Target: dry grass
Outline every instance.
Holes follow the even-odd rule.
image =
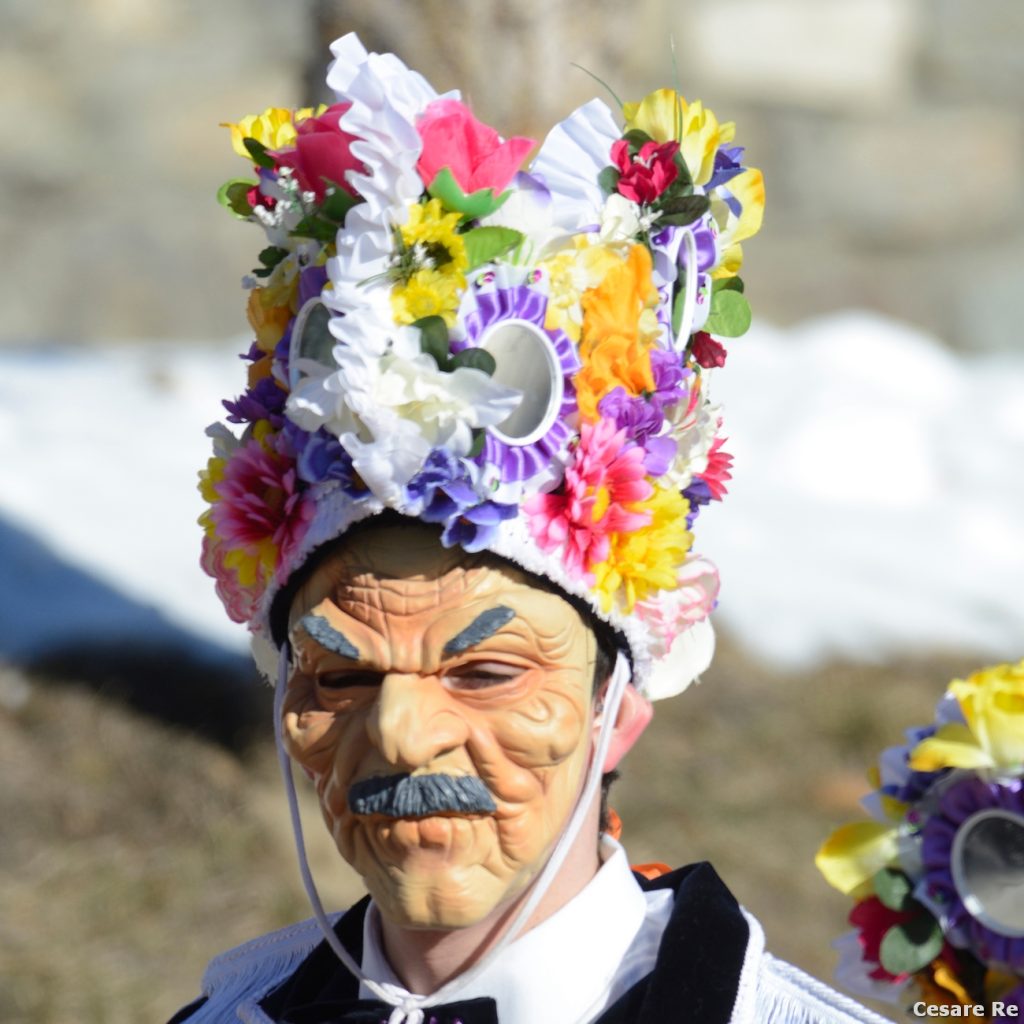
[[[33,680],[27,700],[0,712],[0,761],[5,783],[0,795],[0,906],[0,1023],[10,1024],[130,1024],[163,1020],[195,995],[205,961],[221,949],[309,913],[299,888],[269,734],[242,758],[74,687]],[[659,708],[655,723],[627,764],[613,799],[625,822],[624,838],[633,862],[711,860],[744,903],[764,921],[771,950],[827,980],[832,968],[831,939],[844,930],[845,900],[825,887],[812,865],[813,852],[832,826],[856,814],[866,764],[884,746],[897,741],[904,727],[926,720],[947,678],[975,666],[963,658],[881,667],[836,667],[809,675],[777,676],[725,645],[702,685]],[[358,884],[338,861],[311,812],[308,818],[314,864],[329,901],[341,907],[358,893]]]

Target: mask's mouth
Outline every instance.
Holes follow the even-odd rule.
[[[413,775],[405,773],[379,777],[373,777],[356,782],[350,787],[347,797],[348,806],[352,813],[359,816],[380,816],[399,819],[437,816],[494,814],[497,810],[496,803],[484,783],[474,775],[421,774]]]

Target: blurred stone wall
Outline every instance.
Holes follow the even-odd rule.
[[[0,238],[4,254],[1,340],[217,336],[245,329],[238,283],[259,244],[258,232],[232,221],[213,201],[218,184],[242,169],[218,124],[275,103],[289,105],[312,99],[324,75],[327,41],[354,28],[372,49],[394,49],[441,88],[461,87],[481,116],[504,131],[540,134],[578,103],[604,90],[570,62],[589,68],[627,99],[673,81],[671,39],[683,93],[701,97],[723,118],[736,119],[751,162],[766,171],[769,205],[764,231],[748,247],[749,282],[758,315],[783,323],[841,307],[863,306],[921,324],[960,348],[1015,347],[1024,317],[1024,125],[1024,4],[1019,0],[686,0],[470,0],[118,0],[5,0],[0,8],[0,107],[6,132],[0,156]]]
[[[299,100],[302,62],[313,48],[306,0],[83,0],[2,0],[0,7],[0,119],[5,137],[0,152],[1,341],[163,337],[212,337],[241,331],[246,326],[239,278],[250,266],[260,233],[234,221],[215,203],[218,184],[246,169],[230,148],[228,132],[217,125],[274,102],[291,105]]]
[[[749,283],[757,314],[781,324],[841,307],[861,306],[921,324],[960,349],[996,349],[1017,346],[1024,318],[1024,4],[1019,0],[680,0],[420,0],[414,4],[401,0],[318,0],[316,14],[323,42],[355,28],[371,49],[393,49],[440,88],[461,87],[481,116],[505,132],[542,133],[577,104],[604,90],[570,63],[588,67],[628,100],[674,80],[670,40],[674,39],[681,92],[702,98],[723,119],[736,119],[750,162],[766,171],[768,203],[764,232],[748,244]],[[307,77],[312,84],[322,79],[322,62],[313,54]]]

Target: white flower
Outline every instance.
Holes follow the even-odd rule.
[[[610,152],[612,144],[622,136],[608,107],[600,100],[594,99],[576,110],[550,131],[529,171],[542,178],[553,196],[554,221],[562,230],[573,233],[597,230],[605,200],[598,178],[601,171],[611,164]]]
[[[631,243],[642,228],[649,226],[650,218],[644,216],[639,205],[618,193],[614,193],[608,197],[601,211],[601,218],[598,237],[603,244]]]
[[[512,254],[503,257],[504,261],[530,267],[534,266],[555,248],[569,244],[570,238],[554,221],[553,206],[551,194],[540,179],[524,172],[518,172],[511,185],[512,194],[495,212],[480,220],[481,225],[507,227],[519,231],[524,237],[524,242],[520,244]]]
[[[420,352],[416,328],[393,328],[382,353],[379,342],[376,346],[338,345],[333,351],[336,367],[322,367],[304,359],[298,368],[303,375],[287,401],[287,415],[307,432],[323,427],[336,436],[351,455],[367,465],[367,474],[356,464],[356,469],[376,496],[389,504],[422,465],[429,451],[440,447],[459,457],[468,455],[473,443],[472,431],[501,423],[514,409],[522,396],[519,391],[499,385],[481,370],[461,367],[451,372],[440,371],[432,356]]]
[[[670,426],[668,433],[677,444],[677,454],[672,464],[659,482],[679,490],[685,490],[691,482],[694,475],[701,473],[707,468],[707,457],[721,422],[720,410],[705,401],[698,401],[694,409],[688,410],[685,400],[665,410]]]

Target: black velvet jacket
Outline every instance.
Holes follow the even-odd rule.
[[[643,889],[671,888],[676,892],[673,911],[662,938],[654,969],[604,1012],[593,1024],[660,1024],[681,1019],[681,1010],[688,1024],[728,1024],[734,1006],[750,931],[736,901],[709,864],[699,863],[650,881],[637,876]],[[388,1019],[390,1008],[374,1001],[358,999],[359,983],[340,962],[325,942],[319,943],[287,980],[261,1001],[261,1009],[278,1024],[377,1024]],[[426,1020],[442,1024],[488,1024],[497,1020],[492,1000],[475,1000],[426,1011]],[[369,902],[368,897],[351,908],[335,925],[336,934],[358,963],[362,954],[363,921]],[[199,1000],[177,1013],[168,1024],[183,1024],[205,1000]]]

